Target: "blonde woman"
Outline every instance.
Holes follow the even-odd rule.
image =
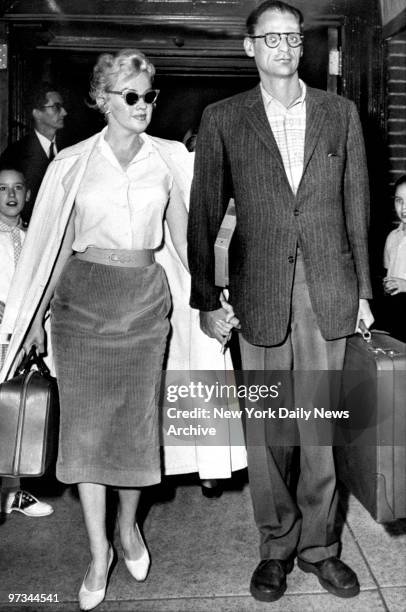
[[[161,479],[159,449],[157,398],[169,324],[170,297],[164,270],[155,261],[154,252],[163,240],[163,220],[166,219],[177,254],[186,270],[186,201],[190,185],[188,152],[182,144],[150,137],[145,134],[159,93],[152,85],[155,68],[142,53],[136,50],[124,50],[115,55],[102,54],[94,67],[91,94],[95,104],[105,114],[107,126],[101,133],[60,153],[50,166],[40,191],[4,319],[3,332],[13,334],[2,375],[3,379],[12,369],[22,344],[27,351],[33,345],[44,351],[43,319],[51,302],[52,344],[60,393],[61,415],[57,476],[63,483],[77,483],[90,545],[91,560],[79,592],[80,609],[91,610],[104,599],[109,574],[115,554],[106,536],[106,486],[115,486],[119,495],[119,529],[125,564],[135,580],[145,580],[151,559],[136,523],[136,511],[142,487],[158,483]]]

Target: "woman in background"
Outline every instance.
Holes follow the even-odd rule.
[[[187,372],[205,371],[201,377],[206,383],[210,382],[214,384],[222,379],[230,385],[234,385],[233,367],[229,348],[222,352],[218,340],[209,337],[201,331],[198,311],[189,307],[190,286],[191,280],[176,252],[169,235],[162,249],[157,252],[157,259],[165,269],[167,275],[172,298],[173,309],[170,316],[171,328],[165,364],[166,371],[184,373],[182,383],[188,382]],[[213,423],[206,419],[202,425],[209,427],[214,423],[217,433],[214,441],[204,437],[200,444],[197,438],[190,444],[167,435],[164,428],[164,467],[166,475],[177,475],[191,473],[198,473],[203,495],[209,498],[219,497],[222,493],[222,480],[230,478],[233,472],[247,467],[246,454],[241,421],[237,419]],[[183,141],[190,152],[190,166],[193,162],[197,131],[190,129],[185,135]],[[234,326],[239,325],[231,306],[223,299],[222,305],[226,312],[226,318]],[[224,404],[227,409],[239,410],[238,401],[225,402],[223,397],[222,402],[218,401],[217,406]],[[212,409],[215,404],[204,404],[206,408]],[[170,373],[169,377],[171,381],[177,375]],[[222,327],[221,330],[225,335],[229,330]],[[164,425],[166,407],[164,404]]]

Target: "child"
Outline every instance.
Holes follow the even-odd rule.
[[[406,306],[406,188],[406,175],[402,175],[395,183],[395,196],[394,201],[396,213],[399,220],[399,226],[389,234],[386,241],[384,253],[384,266],[387,271],[384,281],[384,289],[387,296],[386,302],[387,328],[390,334],[406,343],[406,328],[404,315]]]
[[[0,260],[1,264],[0,277],[0,323],[3,316],[4,308],[15,267],[20,254],[24,237],[24,232],[21,225],[21,212],[30,195],[30,191],[26,188],[24,176],[17,168],[2,165],[0,169]],[[18,511],[28,516],[36,517],[50,515],[54,508],[45,502],[41,502],[28,492],[20,490],[20,479],[4,477],[1,489],[1,503],[0,508],[2,512],[9,514],[13,511]],[[4,345],[0,345],[0,368],[4,357]]]

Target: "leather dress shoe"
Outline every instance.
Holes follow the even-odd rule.
[[[346,598],[354,597],[359,594],[360,588],[358,580],[355,572],[337,557],[331,557],[315,563],[310,563],[298,558],[298,567],[304,571],[313,573],[317,576],[320,583],[327,591],[339,597]]]
[[[202,495],[206,497],[206,498],[213,499],[221,497],[221,496],[223,492],[223,488],[221,484],[217,481],[215,485],[213,486],[208,486],[206,485],[201,482],[201,485]]]
[[[271,559],[267,559],[260,562],[253,574],[251,579],[250,588],[251,595],[259,601],[270,602],[278,600],[283,595],[287,588],[286,579],[286,575],[292,571],[294,563],[292,559],[287,560]]]

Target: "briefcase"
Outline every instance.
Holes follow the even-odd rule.
[[[369,340],[360,335],[355,335],[348,339],[344,367],[344,380],[349,372],[355,372],[366,384],[361,384],[358,400],[358,408],[369,420],[373,417],[374,424],[370,431],[375,439],[366,438],[362,444],[350,444],[336,447],[337,475],[350,492],[354,494],[377,522],[386,522],[406,517],[406,344],[383,332],[373,331]],[[343,393],[343,403],[350,402],[350,398]],[[350,408],[354,410],[353,402]]]
[[[0,385],[0,475],[30,477],[41,476],[55,459],[59,426],[59,412],[58,395],[56,381],[50,374],[46,365],[33,349],[23,360],[14,377]]]

